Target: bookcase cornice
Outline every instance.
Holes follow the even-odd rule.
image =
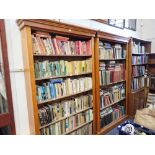
[[[17,23],[21,31],[25,26],[27,26],[31,27],[31,29],[37,30],[41,30],[51,32],[59,33],[63,34],[64,32],[64,34],[73,35],[84,37],[95,37],[96,33],[96,31],[95,30],[82,27],[73,25],[60,22],[52,20],[44,19],[19,19],[18,18]]]
[[[119,36],[120,35],[111,34],[106,32],[98,31],[96,35],[97,37],[101,39],[105,39],[113,42],[128,43],[129,39],[130,38]]]
[[[151,43],[151,41],[145,40],[138,38],[130,37],[131,40],[138,41],[142,43],[146,43],[147,44]]]

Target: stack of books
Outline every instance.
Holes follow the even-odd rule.
[[[74,41],[75,40],[69,40],[69,38],[61,36],[56,36],[52,37],[49,33],[39,32],[37,32],[32,34],[32,38],[33,52],[34,54],[47,55],[91,55],[92,53],[91,41],[90,40],[86,41],[82,41],[78,40]]]
[[[88,110],[86,109],[92,108],[92,95],[84,95],[86,96],[77,97],[74,99],[69,100],[65,101],[64,101],[50,105],[43,106],[43,107],[39,109],[39,121],[41,126],[46,125],[55,121],[57,121],[63,118],[68,117],[81,111]]]
[[[108,106],[118,102],[124,99],[125,99],[125,85],[123,84],[118,84],[120,85],[116,85],[112,87],[108,90],[107,91],[105,90],[102,91],[101,89],[100,93],[100,110],[102,110],[106,108]]]
[[[113,108],[111,107],[107,108],[101,112],[100,113],[100,119],[101,117],[100,121],[100,124],[101,128],[102,128],[114,121],[117,120],[125,115],[125,107],[120,105],[115,105],[117,106]]]
[[[100,59],[124,59],[126,56],[126,50],[124,49],[123,48],[120,44],[116,44],[113,46],[112,47],[110,43],[104,43],[100,41],[99,44],[99,55]]]
[[[145,74],[145,66],[133,66],[132,69],[132,74],[133,78],[135,76],[141,76]]]
[[[107,64],[101,63],[100,64],[100,72],[99,70],[100,78],[100,85],[107,85],[112,83],[119,82],[123,80],[125,80],[125,65],[120,63],[116,63],[105,65]]]
[[[67,118],[55,123],[48,126],[44,128],[43,128],[40,130],[42,135],[52,135],[69,134],[73,130],[86,123],[88,123],[93,120],[93,114],[92,109],[89,109],[89,110],[79,113],[78,114]]]
[[[145,83],[145,78],[144,77],[140,77],[138,78],[134,78],[132,81],[132,86],[131,87],[133,91],[143,88]]]
[[[35,77],[38,78],[44,78],[48,77],[63,76],[77,75],[79,74],[92,72],[92,60],[90,59],[86,59],[88,60],[76,61],[66,61],[62,60],[58,61],[51,61],[47,60],[41,61],[35,61],[34,65],[35,73]]]
[[[92,89],[92,78],[90,77],[86,77],[84,78],[80,78],[74,79],[68,78],[64,80],[62,79],[53,79],[48,82],[44,83],[41,85],[37,85],[36,89],[37,94],[37,98],[38,102],[45,101],[51,99],[57,99],[57,98],[69,95],[71,95],[85,91]]]

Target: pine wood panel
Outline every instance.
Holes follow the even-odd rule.
[[[31,28],[27,26],[21,30],[21,35],[23,48],[23,52],[24,68],[28,71],[24,72],[25,78],[26,92],[28,105],[28,113],[30,124],[32,125],[31,127],[32,129],[35,122],[35,133],[37,134],[41,133],[39,131],[38,117],[38,113],[36,97],[35,76],[34,78],[34,67],[33,56],[32,47],[31,32]]]
[[[85,37],[95,37],[96,31],[94,30],[82,27],[69,24],[66,24],[64,23],[51,20],[43,19],[22,19],[17,20],[17,23],[21,30],[22,29],[26,26],[30,26],[31,28],[35,30],[39,30],[43,31],[52,32],[68,35],[78,36]]]
[[[99,73],[99,38],[96,38],[94,39],[95,43],[94,41],[95,45],[95,60],[94,58],[95,62],[95,69],[94,73],[95,71],[95,77],[96,75],[95,80],[95,90],[96,104],[94,108],[95,114],[96,130],[98,133],[100,130],[100,99],[99,95],[100,91],[99,92],[100,88],[100,82],[99,78],[100,80]]]

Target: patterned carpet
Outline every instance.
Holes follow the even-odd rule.
[[[119,131],[118,131],[117,127],[111,130],[111,131],[106,134],[108,135],[119,135]],[[133,120],[129,119],[126,121],[131,121],[129,122],[133,123]]]

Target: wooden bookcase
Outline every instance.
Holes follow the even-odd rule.
[[[155,93],[155,53],[149,53],[148,56],[148,67],[147,65],[148,72],[150,76],[149,85],[149,92],[154,93]]]
[[[34,117],[35,127],[35,134],[40,134],[40,128],[44,127],[45,126],[40,127],[38,115],[38,108],[43,105],[46,104],[52,104],[57,101],[61,101],[79,96],[90,93],[91,91],[93,98],[93,111],[94,115],[93,122],[93,132],[95,135],[96,131],[96,124],[95,119],[96,107],[95,100],[96,102],[95,96],[96,92],[95,91],[95,64],[94,59],[95,61],[94,44],[94,39],[96,32],[96,31],[90,29],[84,28],[77,26],[62,23],[50,20],[32,20],[28,19],[30,20],[17,20],[17,23],[20,29],[21,33],[22,43],[23,49],[23,53],[25,72],[26,85],[27,93],[28,104],[29,114],[33,116]],[[85,60],[89,58],[92,58],[92,73],[77,75],[66,76],[52,77],[49,79],[54,78],[59,78],[76,77],[74,78],[81,77],[88,77],[86,76],[92,77],[93,84],[92,85],[92,89],[86,91],[71,95],[61,97],[57,99],[53,99],[47,100],[37,103],[36,94],[36,84],[37,82],[41,82],[44,80],[48,80],[48,78],[41,78],[35,79],[34,68],[34,60],[36,59],[43,58],[45,57],[51,60],[59,60],[61,59],[70,61],[71,60]],[[92,51],[92,55],[38,55],[34,55],[32,51],[32,40],[31,35],[33,31],[47,32],[51,34],[54,34],[70,38],[76,38],[80,40],[91,40]],[[89,123],[90,122],[83,124],[70,131],[65,133],[65,134],[69,134],[74,131],[80,128]]]
[[[151,42],[135,38],[130,38],[129,45],[129,74],[129,91],[128,89],[129,95],[128,93],[129,99],[129,116],[133,119],[137,109],[141,109],[145,107],[148,90],[147,81],[148,75],[147,77],[148,62],[148,58],[147,60],[148,55],[151,51]],[[133,90],[131,86],[132,84],[132,80],[135,78],[139,79],[140,78],[144,78],[144,84],[143,86]],[[135,66],[139,66],[137,67],[144,66],[145,66],[145,73],[137,76],[133,76],[132,74],[134,65]],[[145,51],[141,53],[134,53],[133,48],[133,43],[134,41],[137,45],[140,44],[140,46],[144,46],[145,47]],[[138,57],[142,58],[142,57],[146,58],[146,62],[144,63],[139,63],[133,64],[132,61],[133,57],[137,58]]]
[[[95,80],[96,85],[96,89],[95,93],[96,97],[96,107],[95,105],[96,111],[95,109],[96,113],[95,114],[97,126],[97,134],[105,134],[112,129],[125,120],[128,116],[128,97],[127,93],[128,95],[127,89],[128,91],[128,68],[129,70],[128,63],[128,38],[123,37],[107,33],[103,32],[97,32],[97,35],[95,39],[95,68],[96,82]],[[123,99],[123,103],[125,107],[125,115],[107,125],[102,128],[101,129],[100,120],[100,89],[104,90],[113,86],[120,84],[120,83],[124,83],[125,87],[125,99]],[[126,70],[125,75],[126,78],[124,80],[113,83],[103,86],[100,85],[100,77],[99,73],[100,63],[103,62],[111,62],[109,61],[122,62],[126,65],[125,66]],[[100,60],[99,55],[99,42],[101,41],[107,43],[109,43],[113,45],[117,44],[121,44],[121,45],[126,51],[126,57],[123,59],[112,59]],[[116,105],[120,100],[119,101],[110,106]],[[106,106],[105,108],[107,108]]]

